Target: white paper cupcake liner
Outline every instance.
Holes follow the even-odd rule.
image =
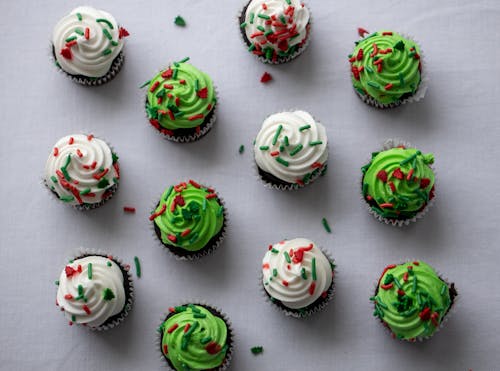
[[[132,308],[135,298],[133,281],[132,276],[129,271],[131,267],[127,264],[124,264],[123,260],[121,259],[106,253],[101,250],[80,248],[71,257],[67,259],[67,261],[74,260],[88,256],[99,256],[110,257],[114,262],[120,266],[122,273],[126,273],[126,277],[129,287],[127,299],[123,309],[118,318],[109,323],[104,323],[103,325],[95,327],[86,326],[85,324],[80,324],[76,323],[77,326],[85,327],[91,331],[97,331],[97,332],[109,330],[117,326],[125,320]]]
[[[85,205],[67,205],[75,210],[80,211],[84,211],[96,209],[103,205],[114,196],[118,189],[121,181],[121,167],[120,170],[120,181],[107,189],[105,193],[109,193],[106,197],[102,199],[98,202],[90,204],[86,203]],[[45,174],[42,174],[39,179],[40,179],[39,183],[48,190],[49,196],[56,201],[61,204],[66,204],[58,198],[46,183]],[[88,135],[92,134],[95,137],[105,142],[113,153],[117,154],[114,148],[109,142],[98,135],[94,134],[87,130],[80,132],[83,134]],[[117,163],[119,164],[119,160]]]
[[[327,251],[322,248],[320,249],[330,263],[334,266],[333,270],[332,281],[327,291],[327,296],[322,302],[307,310],[301,311],[295,310],[289,309],[291,310],[284,309],[285,305],[281,303],[281,306],[275,304],[271,297],[264,288],[263,279],[262,269],[260,268],[258,272],[258,286],[261,294],[265,301],[269,303],[274,309],[280,312],[286,316],[298,319],[305,319],[309,318],[315,314],[324,310],[334,297],[335,289],[335,280],[338,273],[336,268],[337,268],[335,261]]]
[[[418,88],[413,95],[402,100],[396,102],[385,104],[379,102],[375,99],[367,94],[361,94],[355,88],[354,90],[358,97],[365,103],[369,105],[380,109],[393,108],[409,103],[417,102],[424,98],[428,87],[429,80],[425,58],[424,51],[420,48],[420,43],[416,41],[414,37],[404,33],[400,33],[401,36],[411,41],[419,46],[420,50],[421,76],[421,81]],[[350,69],[348,73],[351,73]]]
[[[312,14],[309,7],[304,4],[309,11],[309,21],[307,25],[308,29],[305,41],[303,45],[298,48],[293,54],[286,57],[279,57],[276,61],[270,60],[262,56],[251,53],[256,59],[265,64],[274,65],[279,65],[287,63],[293,60],[302,54],[306,50],[310,43],[313,21]],[[241,9],[238,13],[236,19],[238,26],[241,40],[245,49],[250,48],[242,34],[240,26],[241,25],[240,20],[241,19],[243,10],[246,8],[250,1],[245,1],[243,6],[239,9]]]
[[[169,248],[168,246],[164,245],[156,233],[154,226],[154,220],[149,222],[149,227],[154,238],[162,249],[166,251],[173,257],[178,261],[199,261],[204,257],[210,255],[216,251],[220,246],[224,240],[226,236],[227,232],[227,226],[229,221],[228,216],[227,209],[224,201],[216,191],[215,193],[220,204],[223,208],[223,215],[224,219],[223,224],[221,230],[218,234],[217,239],[213,242],[211,246],[203,248],[188,255],[182,256],[178,255]],[[154,211],[158,204],[158,199],[153,201],[152,200],[150,210]],[[198,182],[201,186],[216,189],[204,182]]]
[[[419,211],[416,215],[411,218],[398,220],[399,219],[392,219],[384,217],[373,210],[365,198],[361,186],[360,197],[366,207],[368,212],[376,219],[381,222],[386,224],[399,227],[406,226],[424,217],[428,212],[430,208],[434,205],[437,194],[435,187],[433,193],[434,196],[427,203],[423,210]],[[406,148],[416,148],[409,143],[400,139],[387,139],[383,145],[382,150],[388,150],[402,145]],[[436,180],[437,174],[434,168],[431,165],[430,167],[434,174]],[[362,174],[360,183],[358,183],[358,188],[363,182],[364,174]],[[365,163],[367,164],[371,162],[371,158]]]
[[[171,136],[164,133],[154,127],[150,122],[145,108],[147,99],[147,96],[145,100],[143,94],[141,97],[141,104],[143,105],[145,117],[150,127],[164,139],[170,141],[178,143],[189,143],[197,141],[204,137],[212,128],[216,120],[217,108],[219,104],[219,97],[217,85],[213,84],[214,94],[216,102],[212,109],[211,114],[210,120],[201,127],[199,132],[195,132],[188,135],[180,136]],[[175,62],[173,62],[166,67],[158,70],[155,75],[165,70]],[[147,87],[148,85],[143,87]]]
[[[180,304],[180,306],[185,305],[191,304],[198,305],[217,312],[219,317],[222,318],[225,323],[227,328],[228,338],[230,338],[231,343],[226,352],[226,356],[222,364],[216,368],[209,370],[212,371],[223,371],[227,370],[231,362],[234,351],[235,338],[232,323],[225,312],[221,311],[218,307],[208,304],[204,301],[196,300],[191,300],[187,301],[181,301],[186,304]],[[162,333],[160,329],[161,326],[165,321],[170,312],[165,312],[159,322],[160,324],[157,330],[154,342],[155,347],[159,353],[161,362],[164,368],[175,371],[169,364],[162,352]]]
[[[453,315],[455,315],[457,307],[457,303],[460,295],[459,296],[458,291],[453,300],[439,325],[436,329],[432,335],[423,337],[417,337],[414,339],[410,339],[398,338],[392,331],[385,323],[383,320],[377,317],[378,320],[385,330],[389,332],[393,339],[411,343],[419,342],[423,342],[430,339],[443,329],[445,325]],[[433,267],[437,275],[448,287],[450,290],[452,283],[448,279],[442,275]],[[403,262],[398,264],[404,264],[419,260],[420,259],[407,259]],[[378,277],[374,284],[373,290],[374,296],[378,286]],[[374,306],[372,301],[370,302],[372,310]]]
[[[104,84],[112,80],[120,71],[123,65],[125,59],[125,55],[123,49],[115,58],[112,63],[108,72],[103,76],[95,78],[87,77],[79,75],[73,75],[63,70],[59,65],[54,57],[53,46],[52,42],[49,42],[49,56],[50,60],[57,70],[59,72],[67,77],[74,82],[81,85],[88,86],[99,86]]]

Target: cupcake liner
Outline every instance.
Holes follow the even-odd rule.
[[[178,261],[198,261],[204,257],[214,253],[219,247],[225,239],[227,232],[228,215],[226,206],[224,201],[217,192],[215,192],[220,205],[223,206],[223,211],[224,221],[221,230],[208,242],[212,244],[197,251],[192,252],[187,255],[179,255],[172,251],[168,246],[164,245],[156,233],[154,226],[154,221],[150,221],[150,229],[154,239],[159,243],[159,245]],[[158,204],[158,200],[154,200],[151,204],[150,210],[155,210]],[[206,183],[202,182],[198,183],[204,187],[214,188]]]
[[[385,104],[380,103],[372,97],[366,94],[364,95],[360,93],[355,89],[353,89],[358,97],[365,103],[369,105],[380,109],[393,108],[409,103],[417,102],[424,98],[425,95],[428,88],[429,79],[427,71],[427,67],[425,59],[425,55],[422,49],[420,47],[420,60],[422,68],[421,69],[421,81],[415,93],[411,96],[397,102]],[[419,46],[421,45],[414,37],[404,33],[400,33],[401,36],[411,41]]]
[[[107,189],[105,193],[106,196],[97,203],[80,205],[70,205],[74,210],[85,211],[99,208],[103,205],[114,196],[118,189],[119,183],[117,183]],[[58,197],[50,188],[46,183],[45,174],[40,176],[40,182],[48,191],[51,198],[55,200],[61,204],[65,204]],[[111,152],[117,154],[114,148],[108,141],[103,139],[98,135],[92,134],[97,138],[103,141],[107,144],[111,151]],[[82,133],[86,133],[91,134],[90,131],[82,131]]]
[[[424,208],[411,218],[405,219],[392,219],[386,218],[372,210],[372,209],[366,200],[361,189],[360,196],[368,211],[373,217],[379,221],[386,224],[399,227],[406,226],[422,218],[427,214],[429,210],[434,204],[436,199],[437,193],[435,187],[433,191],[433,196],[427,203]],[[402,145],[408,148],[416,148],[408,142],[401,139],[387,139],[383,145],[382,150],[388,150]],[[436,178],[437,177],[437,173],[434,168],[430,166]],[[364,175],[363,173],[361,176],[361,184],[362,184]],[[370,163],[371,159],[366,162],[366,163]]]
[[[253,163],[254,173],[259,181],[263,183],[266,188],[279,190],[282,191],[293,191],[298,190],[304,188],[312,183],[320,177],[326,174],[328,166],[328,159],[322,168],[315,175],[311,176],[308,182],[303,185],[295,184],[297,183],[282,184],[278,184],[274,183],[270,180],[264,179],[259,172],[259,170],[263,170],[259,168],[255,160],[255,145],[252,146],[253,149],[254,159]],[[277,113],[299,111],[302,109],[296,108],[291,109],[278,111]],[[321,123],[315,116],[311,115],[316,123]],[[329,154],[329,149],[328,144],[326,149]],[[266,118],[270,116],[269,114]]]
[[[203,137],[211,130],[213,126],[216,121],[216,114],[217,108],[219,104],[219,97],[217,85],[213,85],[216,102],[209,114],[210,118],[207,122],[203,122],[200,126],[200,132],[194,132],[188,135],[177,135],[171,136],[164,133],[157,129],[149,123],[149,119],[146,112],[145,107],[147,100],[147,96],[145,100],[143,95],[141,95],[141,102],[144,106],[144,112],[146,120],[155,132],[159,134],[162,138],[172,142],[181,143],[188,143],[197,141]],[[157,71],[157,74],[166,69],[170,66],[170,64],[164,68]],[[190,128],[194,130],[196,128]]]
[[[310,43],[311,33],[313,21],[313,17],[310,8],[305,5],[309,11],[309,21],[307,27],[307,33],[306,38],[303,45],[298,48],[293,54],[286,57],[280,57],[275,61],[269,60],[261,56],[251,53],[256,59],[265,64],[275,65],[279,65],[287,63],[298,57],[300,55],[306,50]],[[244,3],[236,18],[240,32],[241,39],[245,49],[248,49],[250,45],[249,45],[245,39],[244,33],[239,25],[241,24],[240,20],[249,3],[252,0],[249,0]]]
[[[222,364],[216,368],[209,370],[212,371],[226,371],[231,362],[234,351],[234,333],[232,323],[229,319],[226,313],[222,312],[219,308],[200,300],[190,300],[188,301],[181,301],[188,304],[182,304],[183,305],[192,304],[201,306],[207,309],[222,319],[226,324],[229,342],[228,343],[229,346],[226,352],[226,356]],[[165,312],[160,320],[160,325],[157,330],[154,345],[160,355],[160,359],[162,363],[163,367],[175,371],[163,354],[162,349],[162,333],[160,329],[161,326],[171,312]]]
[[[121,69],[123,65],[125,59],[125,55],[123,49],[115,58],[112,63],[108,72],[103,76],[95,78],[88,77],[81,75],[73,75],[63,70],[59,65],[55,57],[54,52],[55,54],[54,47],[51,41],[49,44],[49,57],[52,63],[56,68],[58,72],[62,73],[75,83],[86,86],[99,86],[104,84],[112,80],[118,73]]]
[[[111,317],[101,325],[97,327],[92,327],[77,323],[76,325],[85,327],[92,331],[107,331],[117,326],[125,320],[132,308],[135,298],[132,276],[129,271],[131,267],[127,264],[124,264],[123,260],[121,259],[106,253],[101,250],[81,248],[70,258],[66,261],[79,259],[88,256],[101,256],[111,258],[120,268],[128,284],[128,291],[125,292],[126,300],[123,310],[118,314]]]
[[[317,304],[311,304],[312,307],[306,310],[300,310],[287,309],[283,304],[279,305],[273,301],[265,289],[263,283],[263,276],[261,268],[258,272],[258,285],[261,294],[268,303],[276,310],[282,313],[286,316],[298,319],[306,319],[310,317],[314,314],[323,311],[333,298],[335,291],[335,280],[338,273],[336,269],[335,260],[331,257],[330,253],[321,248],[320,249],[330,263],[334,265],[332,278],[332,282],[327,291],[327,297],[322,300]]]
[[[447,311],[444,315],[439,325],[431,336],[417,337],[411,340],[409,339],[397,338],[388,326],[379,317],[378,319],[381,324],[389,333],[393,338],[402,341],[412,343],[417,342],[422,342],[430,339],[434,336],[444,328],[449,319],[456,313],[457,303],[459,300],[459,296],[456,290],[453,282],[451,282],[433,267],[436,273],[441,280],[447,285],[450,290],[454,290],[455,294],[451,300],[451,304]],[[375,296],[377,294],[378,284],[378,277],[374,284],[373,291]],[[398,264],[403,264],[414,261],[419,259],[408,259],[403,262]],[[370,302],[371,306],[370,308],[373,309],[373,302]]]

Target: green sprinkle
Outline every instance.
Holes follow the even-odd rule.
[[[112,40],[112,36],[107,29],[103,29],[103,33],[106,37],[107,38],[110,40]]]
[[[242,154],[244,152],[245,148],[245,146],[244,145],[240,145],[239,149],[239,153]]]
[[[255,15],[254,13],[250,13],[250,24],[253,24],[254,22]]]
[[[206,318],[206,314],[202,313],[194,313],[193,316],[195,318]]]
[[[70,195],[65,195],[60,197],[60,200],[66,202],[70,202],[74,200],[74,196]]]
[[[108,267],[111,267],[112,266],[111,262],[108,261],[107,264]]]
[[[416,153],[412,155],[405,159],[400,162],[400,166],[404,165],[409,162],[416,158],[417,154]]]
[[[172,77],[174,80],[177,79],[178,71],[178,69],[174,69]]]
[[[186,24],[185,20],[179,15],[174,19],[174,23],[178,26],[184,27]]]
[[[264,36],[268,36],[275,33],[274,32],[272,29],[269,30],[264,33]]]
[[[394,49],[396,49],[402,51],[404,50],[405,45],[403,41],[401,40],[394,45]]]
[[[110,301],[115,298],[115,296],[113,292],[110,288],[105,288],[102,293],[103,300],[108,301]]]
[[[203,344],[206,344],[210,342],[212,339],[212,337],[208,336],[208,337],[203,338],[199,341]]]
[[[77,288],[78,294],[79,297],[84,295],[84,292],[83,287],[80,283]]]
[[[275,253],[279,253],[279,251],[273,248],[270,250],[271,252],[277,254]]]
[[[76,13],[76,15],[79,21],[82,21],[82,15],[80,13]]]
[[[284,152],[285,148],[285,146],[281,145],[279,148],[280,153],[281,152]]]
[[[195,91],[198,91],[199,89],[199,81],[197,78],[195,81]]]
[[[248,51],[252,52],[256,47],[255,44],[251,44],[248,49]]]
[[[66,37],[65,42],[70,42],[77,39],[77,38],[76,36],[72,36],[67,38]]]
[[[300,133],[301,132],[310,128],[311,128],[311,125],[305,125],[299,128]]]
[[[286,0],[287,4],[290,5],[291,5],[291,0]]]
[[[380,89],[380,85],[372,81],[368,81],[367,84],[372,87],[378,89]]]
[[[141,276],[141,267],[140,262],[137,256],[134,256],[134,260],[136,271],[136,275],[139,279]]]
[[[289,140],[288,136],[285,136],[284,138],[284,142],[285,146],[289,146]]]
[[[323,144],[323,142],[321,141],[312,141],[314,142],[310,142],[309,145],[310,146],[314,146]]]
[[[244,28],[248,25],[246,24],[248,23],[245,22],[241,23],[240,27],[243,28]]]
[[[174,311],[177,313],[182,312],[187,310],[187,307],[185,306],[176,306],[175,308],[174,306]]]
[[[84,32],[81,28],[77,28],[73,31],[76,33],[81,36],[84,36]]]
[[[303,148],[303,145],[299,143],[289,154],[291,155],[289,156],[293,156],[300,152]]]
[[[57,280],[53,283],[55,283],[55,285],[59,286],[59,282],[60,284],[59,280]]]
[[[251,348],[251,352],[255,355],[259,354],[263,352],[263,347],[261,346],[255,346]]]
[[[401,86],[402,87],[406,86],[405,85],[405,82],[404,77],[402,73],[399,73],[399,78]]]
[[[443,295],[448,287],[447,285],[443,285],[441,289],[440,294]]]
[[[97,186],[100,188],[104,188],[108,186],[109,185],[109,181],[108,179],[103,177],[98,183]]]
[[[316,258],[313,258],[312,261],[312,277],[313,281],[316,281],[317,280],[316,269]]]
[[[362,191],[364,196],[365,195],[368,193],[369,184],[368,183],[364,183],[363,186]]]
[[[55,176],[51,176],[51,179],[53,183],[58,183],[58,181],[56,177]]]
[[[118,46],[119,44],[119,43],[113,40],[111,42],[112,47],[113,46]]]
[[[287,251],[285,251],[284,254],[285,258],[287,262],[288,263],[290,264],[291,263],[291,259]]]
[[[402,285],[401,284],[397,278],[394,278],[393,282],[394,282],[396,286],[400,289],[402,289]]]
[[[280,14],[279,18],[283,25],[287,25],[287,21],[284,15],[282,14]]]
[[[184,336],[189,337],[190,337],[195,330],[199,325],[199,322],[197,321],[195,321],[190,327],[188,331],[184,334]]]
[[[256,27],[259,31],[264,32],[265,32],[265,28],[264,27],[259,25],[259,26]]]
[[[259,18],[267,20],[271,19],[271,17],[267,15],[263,14],[258,14],[258,16]]]
[[[276,161],[283,165],[283,166],[287,167],[289,166],[289,162],[288,162],[280,157],[278,157],[280,156],[276,157]]]
[[[305,268],[303,267],[301,270],[301,277],[305,280],[307,280],[307,276]]]
[[[203,199],[202,208],[203,211],[205,211],[207,206],[207,200],[205,199]]]
[[[195,233],[192,233],[192,237],[190,238],[189,243],[192,244],[198,239],[199,234],[197,232],[193,232]]]
[[[384,303],[378,298],[376,298],[376,301],[378,305],[384,309],[388,309],[388,306]]]
[[[106,55],[108,55],[112,53],[112,50],[108,48],[104,50],[102,54],[105,56]]]
[[[272,142],[273,145],[275,145],[282,130],[283,126],[280,124],[278,127]]]
[[[222,206],[220,206],[216,215],[218,216],[216,217],[218,217],[222,216],[224,209],[224,207]]]
[[[113,29],[114,28],[111,22],[106,19],[102,18],[98,18],[100,19],[96,19],[96,22],[100,22],[104,23],[108,25],[110,29]]]
[[[92,263],[88,263],[87,269],[88,271],[88,279],[91,280],[92,278]]]
[[[322,218],[322,222],[324,229],[328,232],[326,233],[331,233],[331,229],[327,220],[325,219],[327,218]]]
[[[141,89],[150,84],[151,80],[149,80],[147,81],[140,86],[139,88]]]
[[[272,274],[273,272],[273,277],[277,277],[277,275],[278,273],[276,268],[274,268]]]
[[[74,315],[71,316],[71,321],[74,322],[76,322],[76,316]]]

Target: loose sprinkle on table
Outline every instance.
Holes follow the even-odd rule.
[[[134,260],[136,271],[136,275],[139,279],[141,276],[141,267],[139,259],[137,256],[134,256]]]
[[[251,352],[255,355],[259,354],[263,352],[263,347],[261,346],[255,346],[251,348]]]
[[[123,209],[124,212],[131,213],[135,213],[136,211],[137,210],[133,207],[128,206],[124,206]]]
[[[245,148],[245,146],[244,145],[240,145],[239,149],[239,153],[242,154],[244,152]]]
[[[184,18],[179,15],[175,18],[174,22],[177,26],[181,26],[182,27],[186,26],[186,22],[185,22]]]
[[[272,77],[268,72],[264,72],[264,73],[261,77],[260,81],[262,82],[260,83],[266,83],[272,80],[273,79]]]
[[[331,233],[331,229],[326,218],[322,218],[322,222],[324,229],[328,232],[326,233]]]

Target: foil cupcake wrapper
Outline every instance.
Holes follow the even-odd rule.
[[[107,196],[98,202],[92,204],[78,205],[68,205],[73,209],[79,211],[86,211],[96,209],[103,205],[114,196],[118,189],[120,182],[110,187],[106,192]],[[39,179],[40,179],[39,183],[48,191],[50,197],[54,200],[61,204],[64,204],[54,193],[46,183],[45,175],[40,175]],[[105,142],[108,146],[112,152],[116,154],[114,147],[106,140],[102,139],[102,137],[94,134],[86,130],[81,133],[89,133],[87,135],[92,134],[97,138]],[[121,179],[121,170],[120,172],[120,181]]]
[[[327,291],[327,296],[322,302],[307,310],[301,311],[293,310],[289,310],[285,309],[283,303],[280,307],[274,303],[270,296],[265,289],[263,283],[263,275],[261,268],[258,272],[258,286],[261,294],[265,301],[269,303],[274,309],[280,312],[286,316],[298,319],[308,319],[316,313],[323,311],[331,301],[333,299],[335,291],[335,280],[338,273],[336,267],[335,260],[331,256],[329,252],[322,248],[319,248],[326,257],[330,263],[334,265],[333,273],[332,278],[332,282],[329,287]]]
[[[384,109],[393,108],[409,103],[418,102],[424,98],[428,89],[429,78],[428,76],[427,67],[425,59],[425,55],[422,49],[420,48],[420,60],[422,67],[421,72],[421,81],[418,88],[413,95],[402,100],[396,102],[385,104],[379,102],[371,96],[367,95],[360,94],[356,89],[353,89],[357,96],[365,103],[369,105],[380,109]],[[401,36],[407,39],[420,46],[420,43],[416,41],[414,37],[404,33],[400,33]],[[350,69],[348,73],[351,73]]]
[[[144,95],[141,95],[141,103],[144,108],[144,113],[146,120],[153,130],[164,139],[172,142],[181,143],[189,143],[197,141],[204,137],[212,128],[216,121],[217,108],[219,104],[219,100],[218,87],[213,85],[216,102],[211,112],[211,116],[209,121],[201,128],[199,132],[194,132],[189,135],[181,136],[172,136],[165,134],[158,130],[149,123],[149,119],[146,112],[145,107],[145,102]],[[170,66],[170,64],[163,69],[158,70],[156,73],[157,74],[166,69]]]
[[[435,187],[433,193],[433,198],[429,200],[424,208],[411,218],[398,220],[386,218],[375,212],[366,201],[361,188],[360,197],[362,201],[365,205],[368,212],[376,219],[382,223],[393,226],[398,227],[407,226],[416,221],[424,217],[428,212],[430,208],[434,205],[437,195]],[[388,150],[402,145],[408,148],[417,148],[408,142],[401,139],[387,139],[383,145],[382,150]],[[436,178],[437,178],[437,173],[434,168],[430,166]],[[360,188],[359,184],[362,184],[364,174],[362,174],[360,183],[356,186]],[[368,163],[372,160],[370,159],[365,163]]]
[[[54,56],[53,47],[52,42],[49,42],[49,49],[48,54],[51,62],[55,67],[58,72],[64,75],[74,82],[81,85],[90,87],[95,86],[99,86],[104,84],[114,79],[121,69],[125,60],[125,55],[123,49],[122,50],[113,61],[108,72],[103,76],[95,78],[87,77],[78,75],[74,75],[70,74],[62,69],[57,62]]]
[[[221,230],[218,234],[219,235],[216,241],[213,242],[211,246],[202,248],[201,250],[193,252],[192,254],[182,256],[177,254],[165,245],[162,242],[156,233],[154,226],[154,221],[150,221],[149,226],[154,239],[158,242],[159,246],[166,251],[173,257],[178,261],[199,261],[204,257],[210,255],[216,251],[220,246],[224,240],[227,234],[227,227],[229,219],[227,209],[224,201],[217,192],[215,192],[219,201],[219,205],[223,206],[223,211],[224,221]],[[153,201],[152,200],[150,210],[155,210],[159,201],[157,199]],[[216,189],[211,186],[206,184],[208,183],[203,182],[199,182],[201,186]]]
[[[130,272],[130,265],[124,263],[122,259],[116,257],[106,253],[101,250],[80,248],[66,261],[79,259],[88,256],[99,256],[110,257],[115,263],[119,265],[122,271],[126,273],[126,277],[129,286],[128,297],[123,309],[118,318],[109,323],[106,323],[100,326],[94,327],[87,326],[83,324],[77,324],[75,325],[83,327],[96,332],[107,331],[117,326],[123,322],[132,309],[135,298],[134,288],[132,276]]]
[[[185,305],[190,304],[199,305],[216,312],[220,318],[222,318],[225,323],[227,328],[227,332],[231,340],[231,343],[226,352],[226,356],[222,364],[216,368],[209,370],[212,371],[223,371],[227,370],[231,362],[234,352],[234,348],[235,340],[233,326],[226,313],[220,310],[219,308],[200,300],[188,300],[181,303],[187,303],[180,305]],[[161,362],[164,368],[175,371],[169,364],[162,352],[162,336],[160,328],[163,323],[170,312],[165,312],[159,322],[160,324],[156,332],[154,343],[155,348],[159,353]]]
[[[279,65],[287,63],[293,60],[302,54],[308,47],[310,42],[313,23],[313,17],[310,8],[304,4],[309,11],[309,21],[307,26],[309,29],[304,44],[296,50],[293,54],[275,61],[270,60],[261,56],[251,53],[256,59],[265,64],[272,65]],[[245,3],[241,6],[240,10],[237,15],[236,20],[239,28],[240,26],[240,20],[242,16],[243,11],[249,3],[249,1],[245,1]],[[239,30],[241,40],[245,49],[249,49],[249,46],[245,40],[240,30]]]
[[[420,342],[424,342],[430,339],[443,329],[446,325],[450,318],[454,316],[457,308],[457,303],[460,301],[458,292],[455,296],[451,305],[448,309],[439,325],[431,336],[421,337],[417,337],[414,339],[410,339],[398,338],[385,323],[378,317],[378,321],[391,336],[395,339],[405,342],[411,343]],[[450,290],[454,283],[450,283],[449,279],[445,277],[433,267],[433,268],[438,276],[448,287]],[[405,259],[401,264],[417,261],[419,259]],[[372,292],[375,293],[378,287],[378,278],[374,283],[373,290]],[[373,309],[373,302],[370,302],[371,306],[370,308]]]

